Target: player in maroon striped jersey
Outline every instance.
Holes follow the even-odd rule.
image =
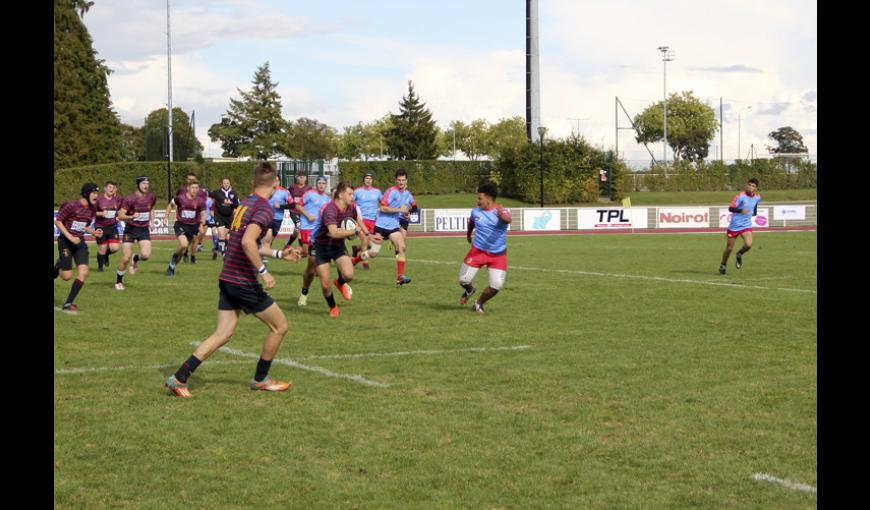
[[[203,236],[205,230],[203,229],[195,236],[190,240],[189,247],[183,254],[183,259],[185,263],[189,260],[191,264],[196,264],[196,255],[198,247],[202,244]],[[186,182],[177,189],[175,196],[181,193],[186,193],[189,184],[194,181],[198,181],[196,174],[193,172],[188,172],[185,177]],[[170,216],[172,207],[177,205],[173,196],[166,208],[166,217],[168,223]],[[207,199],[208,193],[201,185],[197,193],[199,198],[205,203]]]
[[[167,275],[174,276],[178,260],[187,250],[199,234],[205,231],[206,213],[206,204],[207,196],[199,193],[200,189],[199,182],[194,178],[184,187],[180,188],[175,196],[169,204],[166,211],[166,217],[169,218],[174,204],[177,208],[174,229],[178,244],[167,269]],[[191,260],[195,264],[195,254]]]
[[[337,317],[339,313],[331,288],[332,283],[338,288],[345,300],[352,299],[352,290],[348,284],[354,276],[354,268],[345,246],[345,239],[362,234],[363,250],[368,247],[368,230],[358,214],[358,209],[353,200],[354,189],[349,183],[342,181],[336,186],[332,200],[321,208],[318,228],[311,234],[314,240],[311,251],[315,258],[315,270],[320,280],[323,294],[330,308],[330,317]],[[330,263],[334,259],[338,272],[338,278],[330,283]],[[357,225],[353,231],[340,228],[346,219],[353,219]]]
[[[237,325],[240,313],[253,314],[266,325],[268,329],[253,380],[250,384],[251,390],[274,391],[284,391],[290,388],[290,383],[273,379],[267,375],[272,362],[289,328],[286,317],[279,307],[265,291],[275,286],[275,280],[262,262],[262,255],[297,262],[301,256],[300,249],[287,247],[283,250],[274,250],[260,242],[272,225],[273,210],[268,201],[276,188],[276,170],[269,162],[260,162],[254,170],[254,193],[241,200],[234,213],[224,265],[219,277],[219,297],[217,325],[215,331],[197,347],[193,353],[164,384],[174,395],[181,397],[191,397],[186,381],[199,365],[230,340]],[[259,283],[258,276],[262,278],[263,286]]]
[[[109,255],[118,251],[120,247],[120,241],[117,230],[117,213],[121,205],[122,199],[117,193],[117,183],[111,181],[107,181],[104,186],[104,191],[102,195],[98,196],[96,203],[96,214],[95,227],[103,229],[103,235],[98,241],[98,252],[97,256],[98,266],[98,272],[103,272],[103,266],[109,267]]]
[[[118,215],[120,221],[125,221],[125,228],[123,236],[122,257],[117,272],[117,277],[115,286],[116,290],[124,290],[123,278],[129,265],[130,275],[135,274],[139,260],[144,261],[149,259],[151,255],[150,227],[153,222],[153,208],[156,202],[156,196],[149,191],[150,187],[150,182],[147,176],[136,177],[137,190],[123,199]],[[139,243],[139,253],[135,255],[132,254],[134,241]]]
[[[85,233],[93,234],[99,240],[103,232],[100,228],[94,229],[89,226],[95,217],[96,204],[99,188],[95,183],[85,183],[81,190],[81,198],[69,201],[62,205],[55,220],[55,224],[60,233],[57,242],[60,256],[54,267],[54,278],[61,276],[65,282],[72,278],[73,260],[76,265],[77,277],[62,308],[64,312],[73,314],[78,313],[78,308],[73,302],[83,285],[88,274],[88,249],[84,237]]]

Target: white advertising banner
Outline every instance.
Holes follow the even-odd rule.
[[[165,210],[153,209],[154,214],[152,222],[149,229],[151,235],[170,235],[170,229],[174,224],[174,214],[172,220],[167,220]]]
[[[647,208],[582,208],[577,209],[578,215],[578,229],[601,229],[624,228],[635,228],[644,229],[648,228],[648,212]]]
[[[523,209],[523,229],[527,231],[532,230],[548,231],[549,230],[560,230],[561,224],[561,211],[557,209]]]
[[[774,206],[773,219],[780,220],[806,220],[806,206],[802,205],[795,205],[793,206]]]
[[[703,207],[695,207],[693,208],[659,208],[658,213],[657,224],[658,228],[710,228],[709,208]]]
[[[291,217],[289,210],[283,210],[284,214],[281,227],[279,230],[278,235],[288,235],[292,234],[293,230],[295,229],[295,225]]]
[[[472,209],[458,210],[435,209],[434,214],[434,229],[438,232],[463,232],[467,231],[467,222]]]
[[[769,208],[758,208],[758,214],[752,218],[752,228],[764,228],[770,226]],[[719,208],[718,212],[719,218],[719,228],[726,228],[729,226],[732,214],[727,208]]]

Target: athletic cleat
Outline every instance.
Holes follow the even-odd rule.
[[[204,249],[203,245],[198,245],[196,251],[197,252],[203,252],[204,250]]]
[[[63,313],[74,314],[72,315],[78,314],[79,310],[77,306],[77,305],[71,303],[67,304],[64,304],[62,308]]]
[[[268,376],[263,381],[259,382],[252,380],[249,389],[254,390],[276,392],[282,392],[287,390],[291,387],[291,383],[286,382],[274,379]]]
[[[164,386],[172,392],[176,396],[184,398],[188,398],[193,396],[188,389],[187,384],[177,380],[177,379],[173,373],[164,383]]]
[[[724,275],[726,274],[726,267],[724,264],[719,266],[719,274]]]
[[[167,276],[174,276],[175,274],[175,269],[170,266],[168,267],[166,272]]]
[[[121,291],[125,290],[125,287],[123,283],[119,282],[115,284],[115,289],[119,291]]]
[[[183,261],[184,263],[188,263],[189,261],[189,255],[185,250],[185,252],[183,255]]]
[[[460,298],[459,303],[461,305],[465,305],[470,297],[476,292],[476,288],[472,288],[470,292],[465,290]]]
[[[300,295],[299,300],[298,298],[297,305],[300,306],[306,306],[307,304],[307,295]]]
[[[735,256],[736,262],[736,268],[739,269],[742,267],[742,254],[738,251]]]
[[[365,270],[369,270],[369,263],[366,261],[364,261],[363,264],[363,269]]]
[[[344,299],[348,301],[352,299],[352,288],[346,283],[340,287],[337,279],[333,281],[334,284],[340,292]]]
[[[97,271],[100,272],[104,272],[104,270],[102,266],[99,266]]]
[[[404,275],[400,275],[396,280],[396,284],[400,286],[402,285],[409,284],[412,280]]]
[[[339,310],[337,306],[330,308],[329,315],[331,317],[338,317],[339,315]]]
[[[190,263],[192,264],[196,264],[196,257],[194,256],[192,257],[190,257]]]
[[[472,306],[472,311],[473,311],[479,314],[483,314],[486,312],[485,311],[482,305],[481,305],[477,302],[475,302]]]

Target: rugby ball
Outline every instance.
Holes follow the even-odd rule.
[[[345,230],[351,230],[356,231],[357,227],[356,223],[351,219],[350,218],[346,218],[341,224],[341,228]],[[353,239],[357,236],[354,235],[347,238],[348,239]]]

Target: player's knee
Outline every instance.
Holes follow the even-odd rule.
[[[68,272],[61,272],[60,275],[62,280],[65,281],[69,281],[72,277],[72,272],[70,271]]]
[[[89,270],[87,266],[80,266],[77,271],[77,277],[78,279],[83,281],[88,275],[89,274]]]
[[[497,292],[503,288],[506,276],[506,272],[502,270],[489,269],[489,287]]]

